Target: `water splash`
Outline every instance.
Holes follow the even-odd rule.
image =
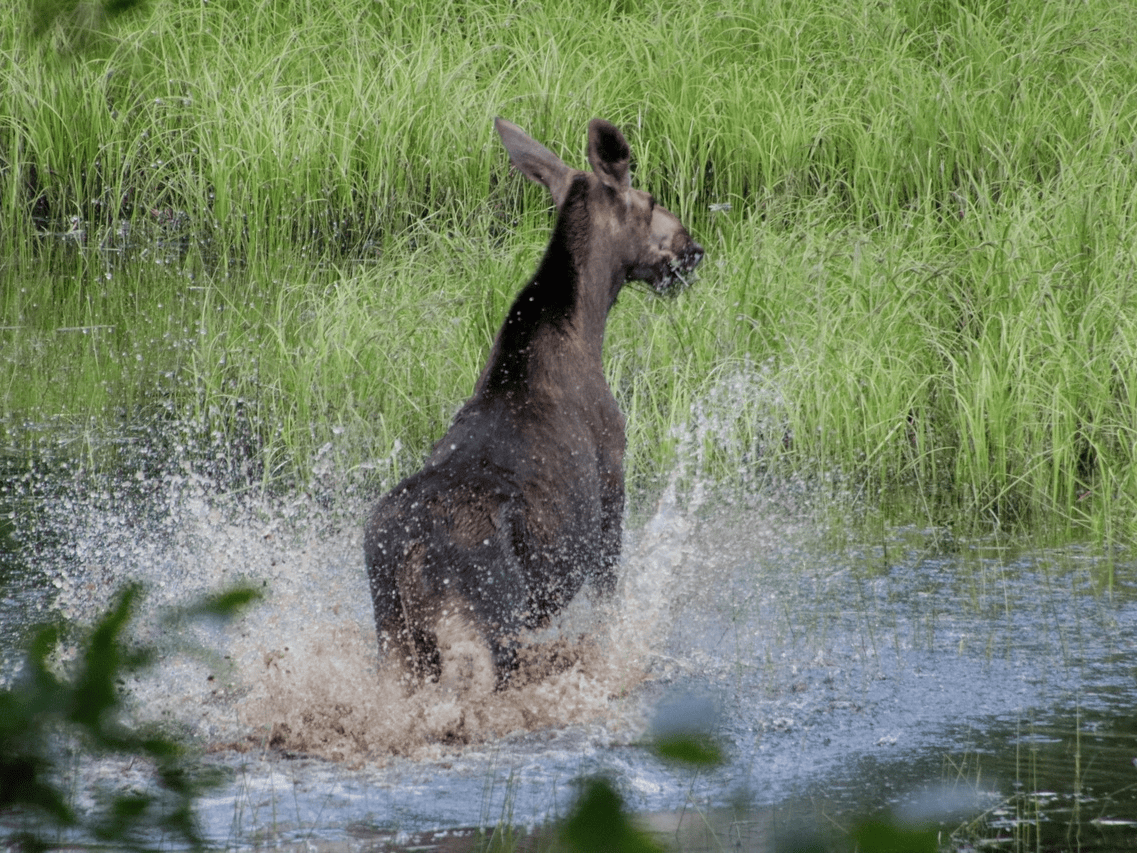
[[[53,609],[70,622],[87,622],[104,607],[115,589],[128,579],[144,581],[149,593],[136,632],[164,649],[164,658],[151,677],[130,686],[139,712],[188,728],[215,746],[249,750],[265,746],[342,761],[381,760],[393,754],[432,754],[440,745],[483,741],[514,733],[599,722],[615,728],[639,723],[640,711],[627,697],[659,667],[658,647],[668,633],[676,573],[682,569],[692,525],[675,496],[677,473],[647,525],[629,538],[623,583],[615,603],[599,604],[585,593],[548,628],[534,634],[516,686],[498,693],[434,683],[412,692],[380,669],[362,554],[361,527],[323,514],[320,500],[301,494],[287,500],[226,496],[194,476],[174,476],[126,501],[113,485],[85,496],[59,496],[48,522],[63,531],[58,547],[35,560],[50,579]],[[266,599],[228,628],[184,625],[171,634],[162,625],[161,610],[239,581],[263,588]]]
[[[173,473],[132,472],[94,485],[79,478],[59,488],[46,503],[40,524],[54,532],[58,545],[34,557],[53,587],[52,607],[68,621],[89,622],[123,581],[140,579],[148,589],[148,605],[136,630],[166,652],[151,678],[131,686],[139,713],[165,719],[219,748],[250,750],[268,747],[348,762],[383,761],[392,755],[430,755],[445,747],[553,728],[596,725],[625,736],[641,731],[646,713],[638,697],[638,687],[692,667],[668,642],[680,604],[703,594],[746,555],[697,533],[716,486],[709,471],[721,461],[724,446],[739,457],[755,450],[737,430],[739,396],[753,412],[778,400],[767,373],[747,363],[720,378],[692,413],[690,426],[677,430],[678,461],[652,511],[626,535],[621,580],[615,601],[601,604],[584,593],[549,626],[528,636],[520,673],[510,688],[496,693],[459,679],[411,690],[381,668],[361,550],[366,503],[337,473],[333,448],[317,457],[318,489],[284,497],[228,493],[184,462],[172,464]],[[158,617],[162,609],[236,582],[262,587],[266,600],[227,628],[186,626],[171,634]],[[752,545],[756,527],[752,517],[746,549]]]
[[[801,793],[877,804],[897,779],[936,781],[945,755],[964,747],[986,754],[1005,748],[1003,730],[1024,717],[1048,721],[1055,705],[1077,696],[1081,711],[1113,717],[1132,704],[1133,586],[1124,586],[1108,602],[1093,594],[1091,556],[990,553],[919,531],[837,549],[812,512],[815,500],[827,519],[833,484],[777,483],[763,473],[760,488],[746,492],[721,472],[761,450],[754,437],[779,439],[776,397],[767,374],[742,372],[714,386],[677,436],[679,461],[648,510],[632,509],[616,601],[606,606],[581,595],[549,629],[530,637],[555,672],[535,666],[525,682],[499,694],[476,694],[439,683],[413,693],[384,677],[377,652],[362,556],[361,528],[368,502],[343,484],[332,449],[320,457],[320,485],[309,494],[234,497],[183,468],[168,476],[133,475],[110,483],[51,475],[61,487],[45,498],[37,549],[25,559],[51,581],[51,607],[85,623],[127,577],[148,583],[150,608],[137,630],[156,633],[166,653],[149,680],[129,685],[139,716],[167,719],[223,753],[215,760],[235,769],[233,786],[205,804],[212,839],[307,839],[315,826],[348,836],[361,827],[380,830],[554,820],[563,814],[571,778],[607,771],[637,812],[686,808],[689,804],[774,803]],[[645,733],[654,702],[690,688],[717,699],[727,763],[697,780],[660,767],[647,750],[626,749]],[[192,627],[163,634],[159,610],[236,580],[264,586],[266,601],[229,628]],[[767,422],[738,416],[738,394],[756,415],[769,411]],[[281,761],[281,753],[331,759]]]
[[[642,725],[642,711],[631,697],[639,684],[654,677],[664,656],[659,653],[670,629],[677,573],[682,572],[692,525],[674,497],[677,473],[648,524],[630,540],[621,590],[612,604],[598,604],[586,593],[560,614],[552,626],[528,636],[515,685],[496,694],[480,683],[436,683],[408,691],[397,675],[385,674],[379,664],[370,613],[348,602],[369,602],[361,563],[355,534],[343,538],[337,552],[345,564],[355,557],[354,588],[319,618],[274,634],[283,642],[261,654],[260,664],[241,675],[249,690],[236,706],[241,721],[270,745],[286,750],[351,761],[394,754],[428,757],[437,753],[439,745],[477,742],[525,732],[576,725],[601,724],[613,731]],[[310,583],[299,582],[299,594],[283,600],[278,585],[272,609],[294,615]],[[321,571],[316,564],[299,567],[311,576]]]

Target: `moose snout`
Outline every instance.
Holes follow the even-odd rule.
[[[688,236],[684,234],[685,238],[681,246],[672,248],[672,258],[666,263],[666,267],[662,272],[652,283],[656,292],[662,295],[672,295],[692,284],[692,279],[687,278],[704,257],[704,248]]]
[[[700,263],[704,256],[704,250],[702,246],[693,240],[690,240],[684,250],[680,253],[679,262],[683,270],[687,272],[693,271],[696,266]]]

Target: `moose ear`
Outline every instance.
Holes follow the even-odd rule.
[[[526,134],[520,127],[498,116],[495,120],[495,128],[515,167],[530,179],[547,187],[552,195],[556,207],[560,209],[567,195],[574,171],[549,150]]]
[[[618,128],[605,120],[594,118],[589,125],[588,158],[596,175],[605,185],[618,192],[623,192],[630,188],[629,167],[631,153],[629,145]]]

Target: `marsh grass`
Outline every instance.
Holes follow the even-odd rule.
[[[708,477],[753,487],[793,479],[900,521],[1128,541],[1137,504],[1134,284],[1136,68],[1126,7],[1107,3],[984,2],[665,5],[647,2],[500,5],[432,0],[400,9],[382,3],[149,5],[121,17],[88,53],[60,49],[62,34],[9,27],[0,38],[0,220],[0,402],[11,452],[26,452],[25,422],[87,433],[145,421],[179,434],[187,459],[237,457],[224,469],[249,485],[303,484],[332,452],[340,468],[387,482],[418,461],[470,388],[505,306],[537,262],[551,223],[545,197],[510,172],[491,132],[494,114],[509,116],[574,164],[582,164],[583,126],[599,114],[626,129],[635,155],[635,181],[679,214],[709,250],[696,287],[670,305],[629,290],[613,313],[606,346],[613,387],[629,416],[629,479],[638,491],[659,487],[685,432],[702,435]]]

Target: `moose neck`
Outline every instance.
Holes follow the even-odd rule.
[[[558,214],[555,230],[537,272],[515,299],[496,338],[488,362],[478,382],[476,393],[484,395],[503,394],[516,399],[527,394],[535,374],[563,369],[577,373],[594,371],[603,378],[601,358],[606,317],[624,280],[624,273],[593,239],[588,201],[588,181],[582,176],[574,182]]]

